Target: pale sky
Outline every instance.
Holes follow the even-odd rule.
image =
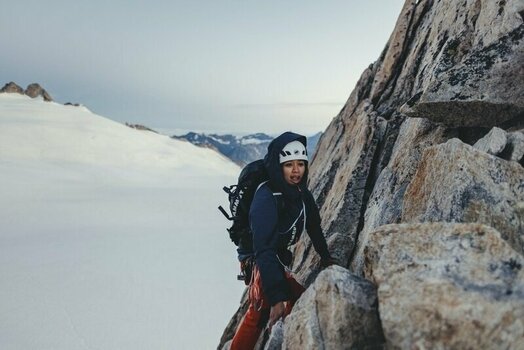
[[[59,102],[79,102],[94,112],[120,122],[140,123],[169,134],[189,131],[248,133],[263,132],[275,134],[287,130],[310,134],[324,130],[341,109],[364,69],[378,58],[391,33],[404,0],[293,1],[289,0],[140,1],[104,0],[79,1],[63,0],[36,1],[16,0],[2,3],[0,14],[0,41],[2,48],[0,59],[0,86],[12,80],[25,88],[29,83],[38,82]]]

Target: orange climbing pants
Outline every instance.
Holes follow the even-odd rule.
[[[252,279],[249,288],[249,306],[247,311],[240,323],[233,338],[230,349],[233,350],[248,350],[253,349],[261,333],[269,320],[270,310],[271,306],[263,293],[260,275],[258,268],[254,264]],[[284,317],[288,315],[291,311],[293,306],[305,289],[293,278],[290,274],[286,273],[286,278],[292,294],[292,298],[285,303],[285,312]]]

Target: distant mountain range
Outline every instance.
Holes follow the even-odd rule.
[[[172,136],[172,138],[188,141],[195,145],[214,149],[225,156],[229,158],[239,165],[244,165],[258,159],[263,158],[267,151],[267,147],[274,137],[261,133],[252,134],[240,137],[228,134],[224,135],[208,134],[190,132],[180,136]],[[310,160],[314,152],[321,134],[320,132],[308,138],[308,152]]]

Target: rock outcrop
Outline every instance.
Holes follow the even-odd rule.
[[[0,93],[15,93],[24,94],[32,98],[41,97],[46,101],[53,101],[52,97],[49,94],[46,90],[42,88],[39,84],[35,83],[29,84],[25,90],[24,90],[14,82],[10,82],[6,84],[2,87],[4,88],[0,89]]]
[[[455,111],[456,101],[442,93],[438,105],[449,111],[451,122],[445,123],[430,113],[426,116],[411,113],[415,118],[406,118],[405,105],[409,100],[414,109],[413,97],[421,91],[429,91],[432,86],[443,80],[442,74],[461,67],[478,52],[494,45],[505,47],[509,33],[520,32],[524,27],[521,15],[524,5],[523,1],[506,1],[495,9],[492,1],[439,2],[423,1],[406,1],[393,33],[380,59],[366,69],[342,111],[332,122],[320,140],[316,156],[311,165],[311,187],[321,208],[324,230],[329,237],[338,236],[336,241],[347,245],[331,249],[343,252],[342,259],[356,274],[361,274],[362,254],[368,233],[381,225],[403,222],[402,213],[406,198],[406,191],[413,179],[426,148],[457,138],[471,146],[488,134],[491,126],[497,125],[506,136],[505,144],[496,157],[523,162],[519,156],[519,143],[524,115],[521,111],[506,118],[496,111],[492,117],[483,115],[490,109],[483,109],[481,114],[473,107],[479,98],[472,95],[461,106],[468,114],[459,114]],[[494,96],[511,92],[515,99],[503,98],[517,110],[524,99],[519,97],[524,93],[523,75],[517,72],[501,80],[499,85],[478,85],[475,91],[496,105]],[[518,36],[511,36],[511,47],[500,51],[498,56],[489,56],[506,67],[522,68],[520,52],[524,46],[524,40]],[[295,261],[306,262],[305,270],[315,262],[313,250],[308,246],[297,251],[299,256]],[[312,269],[300,279],[309,283],[316,272]],[[449,49],[458,43],[456,55],[449,59]],[[502,27],[492,28],[491,22],[500,23]],[[454,89],[458,92],[463,85],[458,84]],[[367,138],[362,138],[363,130],[367,131]],[[366,120],[366,128],[362,128],[362,120]],[[513,184],[519,185],[520,181],[514,179]]]
[[[140,124],[136,124],[128,123],[126,121],[125,125],[131,128],[138,130],[144,131],[148,131],[156,133],[158,133],[158,132],[146,126]]]
[[[496,348],[520,349],[524,343],[524,286],[522,269],[524,250],[524,0],[466,0],[460,1],[406,0],[389,41],[379,59],[365,70],[345,105],[321,137],[310,170],[310,187],[320,207],[323,228],[331,252],[354,277],[368,278],[378,289],[379,321],[374,330],[375,334],[384,333],[387,348],[438,348],[461,349]],[[335,285],[338,277],[331,273],[319,273],[319,259],[306,234],[294,248],[293,270],[298,270],[297,279],[309,288],[286,321],[283,344],[292,349],[305,339],[310,339],[303,348],[348,348],[343,341],[311,336],[319,327],[292,328],[292,315],[301,313],[302,326],[332,317],[331,307],[318,310],[301,306],[317,290]],[[341,292],[332,294],[333,305],[345,305],[351,297]],[[344,329],[349,335],[363,324],[350,324]],[[344,322],[342,315],[330,326],[334,329]]]
[[[36,83],[32,83],[26,88],[25,93],[28,96],[32,98],[41,97],[46,101],[53,101],[52,97],[49,94],[49,93],[38,84]]]
[[[15,93],[24,94],[24,90],[14,82],[8,82],[10,83],[6,83],[2,89],[0,89],[0,93]]]

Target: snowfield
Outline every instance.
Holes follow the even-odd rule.
[[[244,286],[235,279],[238,268],[234,246],[224,230],[229,225],[216,208],[218,204],[227,205],[222,186],[235,183],[240,168],[215,152],[150,132],[135,130],[92,113],[84,107],[65,106],[16,94],[0,94],[0,349],[215,349],[224,328],[238,305]]]

